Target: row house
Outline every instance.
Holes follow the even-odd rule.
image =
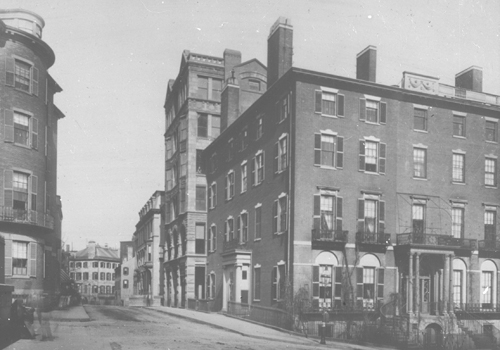
[[[233,303],[281,307],[295,294],[308,295],[311,310],[359,310],[398,314],[411,329],[426,334],[428,341],[436,341],[436,334],[443,332],[442,318],[467,317],[500,320],[500,283],[499,277],[500,255],[498,214],[500,203],[498,176],[500,97],[482,92],[482,68],[474,66],[457,73],[454,86],[442,84],[440,78],[404,71],[400,85],[390,87],[376,82],[377,48],[371,45],[356,56],[356,79],[292,67],[293,29],[288,19],[280,18],[271,29],[268,41],[267,91],[242,113],[232,106],[239,100],[226,98],[239,83],[230,77],[225,80],[222,90],[221,123],[227,127],[202,153],[208,186],[206,297],[213,300],[216,309],[226,310]]]

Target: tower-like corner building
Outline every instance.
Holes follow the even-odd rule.
[[[57,143],[58,121],[65,116],[54,104],[54,95],[62,90],[48,72],[55,60],[54,52],[42,39],[42,33],[45,23],[40,16],[32,12],[20,9],[0,10],[0,198],[0,236],[5,239],[5,256],[3,269],[0,274],[5,274],[5,283],[15,286],[13,297],[29,302],[42,294],[54,295],[58,290],[59,286],[61,243],[61,225],[62,215],[60,198],[57,194]]]

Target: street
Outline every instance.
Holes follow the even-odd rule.
[[[113,350],[142,349],[237,349],[243,350],[272,349],[320,349],[325,347],[318,344],[305,345],[266,340],[245,336],[207,325],[193,322],[153,310],[141,308],[128,308],[113,306],[100,306],[86,305],[85,309],[91,320],[87,322],[51,322],[51,329],[54,337],[52,341],[26,340],[11,345],[8,349],[22,350],[27,349],[109,349]],[[353,349],[350,345],[339,343],[335,345],[331,343],[325,346],[330,349]],[[39,324],[35,322],[35,330]]]

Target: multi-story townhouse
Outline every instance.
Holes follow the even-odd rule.
[[[99,246],[95,241],[90,241],[85,249],[72,253],[69,264],[70,274],[70,278],[76,282],[80,294],[84,303],[101,304],[112,304],[115,297],[115,268],[119,265],[120,261],[118,250],[107,246],[103,247]]]
[[[443,331],[451,332],[445,322],[466,318],[499,320],[500,284],[498,267],[500,263],[498,211],[500,204],[498,176],[500,97],[482,92],[482,69],[474,66],[457,74],[454,86],[442,84],[437,77],[404,72],[400,87],[376,83],[376,47],[369,46],[358,54],[356,79],[291,67],[293,28],[287,19],[280,18],[272,28],[268,40],[268,87],[266,92],[243,113],[222,104],[221,122],[228,126],[203,152],[208,190],[206,291],[216,307],[225,311],[232,302],[284,307],[293,295],[306,295],[312,310],[357,310],[399,314],[407,332],[428,344],[438,342]],[[235,82],[224,83],[222,95],[229,93]],[[239,140],[240,147],[231,147],[231,140]],[[460,322],[451,322],[457,332]]]
[[[134,273],[136,266],[136,258],[134,254],[134,245],[133,241],[122,241],[120,244],[120,265],[115,270],[115,289],[117,300],[119,305],[126,306],[130,306],[130,298],[133,294]]]
[[[163,276],[160,258],[160,239],[162,227],[161,215],[162,199],[164,195],[164,191],[156,191],[144,206],[139,213],[140,219],[136,226],[136,230],[133,235],[132,239],[135,259],[135,266],[131,272],[136,276],[133,282],[133,294],[129,298],[131,305],[159,305],[161,301],[163,289],[160,288],[163,283]]]
[[[205,177],[201,170],[201,151],[215,138],[225,126],[220,115],[222,81],[230,77],[239,83],[232,91],[233,96],[238,96],[240,104],[231,106],[242,113],[249,106],[266,90],[266,69],[257,59],[241,62],[241,52],[225,49],[223,57],[215,57],[183,51],[179,74],[176,80],[169,80],[165,104],[166,124],[165,140],[166,152],[165,199],[165,232],[160,245],[164,247],[165,299],[167,306],[185,307],[188,299],[201,299],[205,298],[206,252],[205,247],[206,225],[206,197],[207,185]],[[231,142],[235,145],[239,141],[235,139]]]
[[[62,90],[48,72],[55,60],[54,52],[42,39],[42,33],[45,23],[39,15],[29,11],[18,9],[14,10],[0,10],[0,81],[0,99],[1,103],[0,118],[0,234],[5,240],[5,270],[0,272],[5,275],[5,283],[14,286],[13,297],[29,303],[43,294],[54,296],[59,290],[61,243],[61,202],[57,194],[57,143],[58,121],[65,116],[54,104],[54,95]]]

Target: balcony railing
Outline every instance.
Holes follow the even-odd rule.
[[[338,242],[345,243],[347,242],[348,232],[347,230],[331,230],[317,229],[313,229],[312,232],[312,239],[313,241],[317,241]]]
[[[464,311],[470,313],[500,313],[500,304],[486,303],[454,303],[453,305],[455,313],[459,313],[460,311]]]
[[[473,239],[458,238],[448,235],[431,234],[411,232],[409,233],[397,234],[397,245],[418,245],[433,246],[456,247],[473,250],[477,249],[477,240]]]
[[[235,250],[248,250],[250,249],[245,246],[246,244],[246,242],[241,242],[237,239],[231,239],[233,240],[225,241],[224,240],[223,247],[223,252],[227,252]]]
[[[50,229],[54,229],[54,218],[50,215],[32,210],[25,210],[15,209],[11,207],[0,206],[0,221],[27,224],[39,226],[44,227]]]
[[[485,240],[480,240],[482,241],[478,241],[479,250],[490,251],[500,251],[500,243],[499,241]]]
[[[391,241],[390,234],[386,233],[382,233],[362,232],[356,232],[356,243],[369,244],[385,245],[389,245]]]

